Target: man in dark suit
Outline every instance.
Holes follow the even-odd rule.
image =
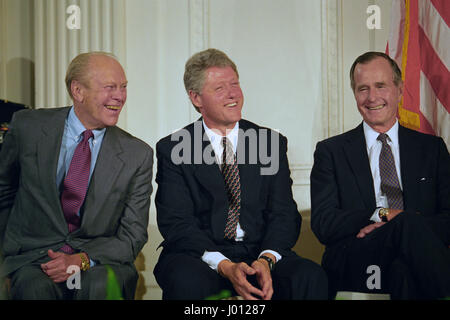
[[[22,104],[13,103],[5,100],[0,99],[0,152],[2,146],[3,140],[5,135],[8,130],[8,126],[13,114],[18,111],[26,108],[26,106]]]
[[[241,119],[243,97],[235,64],[221,50],[209,49],[194,55],[187,61],[184,78],[186,90],[194,106],[201,113],[202,118],[177,132],[160,140],[156,146],[158,159],[156,204],[158,226],[164,238],[163,249],[154,271],[157,280],[163,291],[163,299],[202,299],[217,294],[225,289],[248,299],[325,299],[327,288],[325,272],[316,264],[298,256],[291,250],[299,235],[301,220],[291,189],[292,184],[287,156],[287,139],[274,131]]]
[[[312,229],[321,242],[327,246],[322,262],[329,278],[331,296],[338,290],[389,293],[393,299],[442,298],[450,295],[450,259],[448,246],[450,242],[450,158],[445,144],[441,138],[420,133],[399,125],[396,117],[403,90],[401,72],[395,62],[386,54],[375,52],[368,52],[357,58],[350,71],[351,83],[358,109],[364,119],[363,123],[354,129],[318,143],[314,156],[314,165],[311,173]]]
[[[0,227],[4,258],[1,272],[11,278],[11,298],[19,299],[106,299],[107,264],[115,271],[124,298],[133,299],[138,276],[133,263],[137,255],[147,240],[148,211],[150,202],[153,152],[148,145],[115,126],[126,99],[127,83],[125,74],[119,62],[110,54],[99,52],[80,54],[70,63],[66,76],[66,85],[73,102],[73,107],[33,110],[26,110],[15,113],[0,156]],[[69,279],[73,270],[80,270],[78,286],[75,276]],[[74,287],[78,290],[68,290]]]

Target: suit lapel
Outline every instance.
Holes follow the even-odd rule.
[[[213,236],[217,239],[223,239],[227,215],[228,213],[228,201],[223,178],[219,165],[216,163],[208,164],[203,162],[203,156],[202,159],[202,163],[192,162],[195,163],[194,168],[195,172],[194,173],[198,181],[209,193],[212,198],[211,221]],[[212,148],[209,139],[203,140],[203,136],[205,136],[205,132],[202,125],[201,137],[193,135],[195,140],[202,139],[202,155],[204,154],[205,150],[211,150]],[[192,159],[194,159],[194,144],[192,144]],[[213,149],[212,152],[214,156],[215,156]],[[195,133],[198,135],[199,131]]]
[[[245,132],[250,129],[252,129],[244,119],[239,122],[239,132],[237,152],[245,152],[245,155],[237,155],[237,159],[242,163],[238,163],[241,189],[241,208],[245,208],[247,204],[258,202],[254,198],[258,196],[260,190],[261,176],[260,172],[261,168],[258,155],[259,149],[259,132],[255,129],[257,141],[251,141],[251,139],[245,139]],[[247,225],[252,222],[246,219],[252,217],[246,217],[243,210],[241,210],[240,223],[243,229],[245,229],[247,234],[253,229]],[[252,148],[257,152],[256,159],[256,163],[251,163],[250,160],[254,161],[254,155],[250,153],[251,149],[249,143],[256,143],[257,148]],[[267,150],[271,150],[270,145],[267,145]]]
[[[344,146],[344,152],[350,165],[351,169],[356,180],[363,200],[366,206],[370,208],[376,206],[375,194],[371,172],[362,124],[348,133],[347,142]]]
[[[58,220],[55,225],[61,226],[63,232],[67,232],[67,225],[60,203],[59,194],[56,183],[56,175],[59,156],[64,130],[65,122],[70,108],[65,108],[56,112],[54,116],[50,118],[48,122],[43,125],[42,130],[41,137],[38,143],[37,149],[38,167],[39,175],[43,192],[49,199],[48,203],[52,207],[52,211],[60,214],[51,214],[50,216]]]
[[[212,203],[211,212],[211,222],[213,235],[215,239],[223,239],[227,215],[228,213],[228,201],[222,174],[217,164],[204,164],[200,165],[195,165],[195,175],[198,181],[209,193],[212,198],[211,205]]]
[[[195,175],[198,181],[210,194],[212,198],[212,206],[211,210],[212,214],[211,220],[214,237],[217,239],[223,239],[226,220],[228,212],[228,201],[223,176],[217,163],[209,164],[203,163],[194,165],[195,171]],[[249,203],[251,198],[255,196],[254,191],[259,189],[255,184],[259,183],[259,178],[260,166],[256,164],[249,164],[249,155],[245,154],[245,163],[238,163],[241,188],[241,208],[245,203]],[[243,150],[247,153],[249,149],[248,142],[244,141],[241,130],[239,131],[238,145],[237,150]],[[202,153],[208,153],[212,148],[209,139],[203,139],[205,132],[202,125]],[[245,217],[243,217],[241,212],[240,222],[242,227],[248,231],[252,228],[245,228]],[[244,131],[248,129],[244,121],[239,121],[239,127]],[[245,148],[240,148],[239,144],[246,143]],[[192,159],[194,159],[194,146],[192,146]],[[201,139],[197,136],[191,131],[195,139]],[[197,135],[200,131],[199,129]]]
[[[400,167],[403,191],[404,207],[405,210],[416,207],[416,199],[418,199],[418,184],[416,183],[417,175],[419,171],[419,163],[417,154],[421,154],[421,150],[418,150],[417,141],[414,141],[410,135],[408,129],[405,128],[399,125],[398,135],[399,137],[400,159]]]
[[[115,127],[109,127],[106,130],[101,147],[90,182],[85,201],[85,206],[80,229],[91,220],[100,212],[104,203],[108,197],[116,179],[123,167],[127,159],[123,159],[122,149],[118,135]]]

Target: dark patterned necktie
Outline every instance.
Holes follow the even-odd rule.
[[[222,141],[223,149],[224,147],[222,158],[222,172],[227,193],[229,206],[228,213],[224,235],[225,238],[233,240],[236,236],[236,231],[240,213],[241,196],[239,172],[238,167],[231,142],[225,137],[223,137]]]
[[[64,180],[63,185],[63,189],[61,197],[61,203],[63,212],[68,225],[69,233],[70,233],[76,230],[80,227],[80,218],[78,213],[84,201],[88,186],[90,172],[91,156],[91,151],[89,145],[89,139],[94,136],[91,130],[87,130],[83,132],[83,137],[75,149],[67,175]],[[63,252],[71,254],[73,250],[70,246],[66,244],[61,249]]]
[[[380,140],[382,143],[382,147],[379,158],[379,166],[381,182],[381,191],[386,195],[388,202],[389,208],[398,209],[403,210],[403,197],[399,182],[394,159],[391,148],[387,142],[388,136],[383,133],[378,136],[377,140]]]

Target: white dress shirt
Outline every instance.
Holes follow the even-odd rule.
[[[206,133],[210,141],[216,156],[216,163],[221,166],[222,160],[222,155],[223,151],[222,140],[223,136],[219,134],[207,127],[204,121],[202,121]],[[213,252],[205,251],[201,259],[210,266],[213,270],[218,271],[217,269],[220,262],[224,260],[230,260],[219,252]],[[236,153],[238,141],[239,123],[237,122],[235,126],[231,131],[227,132],[226,136],[231,143],[233,147],[233,152]],[[245,231],[241,227],[239,221],[237,225],[236,235],[235,242],[243,241],[245,235]],[[270,253],[275,256],[277,261],[281,260],[281,255],[274,251],[270,250],[264,250],[260,255],[260,256],[264,253]]]
[[[381,181],[379,167],[379,158],[382,147],[381,141],[377,140],[380,133],[371,128],[366,122],[363,122],[363,126],[367,149],[374,186],[376,203],[377,207],[382,207],[387,208],[389,207],[386,196],[381,191]],[[399,129],[398,121],[396,121],[392,128],[385,133],[389,136],[388,143],[391,148],[395,163],[398,178],[401,189],[402,185],[400,170],[400,156],[398,136],[398,127]],[[378,215],[380,208],[377,208],[374,212],[370,220],[377,222],[381,221]]]

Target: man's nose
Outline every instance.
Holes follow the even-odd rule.
[[[231,86],[227,86],[227,96],[230,98],[234,98],[238,96],[239,88],[229,85]]]
[[[113,91],[112,98],[115,100],[123,102],[126,98],[126,89],[124,88],[118,88]]]
[[[370,89],[369,92],[368,98],[369,102],[373,102],[377,100],[378,96],[377,90],[375,89]]]

